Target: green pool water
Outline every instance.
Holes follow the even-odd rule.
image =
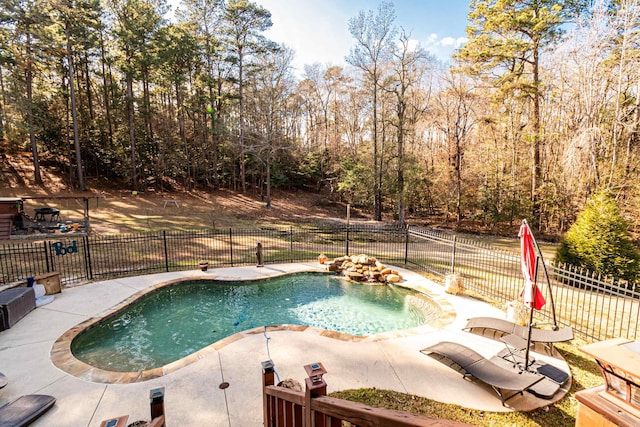
[[[77,358],[93,366],[112,371],[134,372],[162,366],[191,354],[213,343],[238,332],[256,327],[281,324],[302,324],[353,335],[363,336],[415,327],[429,323],[441,315],[440,307],[426,296],[395,286],[371,286],[347,282],[332,275],[310,273],[285,276],[266,280],[246,282],[192,281],[163,287],[142,297],[120,312],[78,335],[72,342],[71,350]]]

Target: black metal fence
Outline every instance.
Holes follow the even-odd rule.
[[[14,241],[0,246],[0,281],[6,283],[23,280],[30,276],[53,271],[60,273],[62,283],[68,286],[89,281],[153,273],[196,269],[200,262],[208,262],[211,267],[238,266],[256,264],[256,243],[262,242],[264,263],[306,262],[316,260],[320,253],[330,258],[349,254],[366,254],[375,256],[382,262],[409,267],[443,277],[454,273],[462,277],[466,288],[504,304],[518,300],[523,283],[519,253],[500,249],[452,234],[416,227],[350,225],[329,226],[293,226],[285,228],[237,229],[215,229],[185,232],[169,231],[123,235],[91,236],[56,235],[57,239],[27,242]],[[536,315],[536,323],[551,323],[555,314],[557,325],[569,325],[587,340],[600,340],[614,337],[637,338],[638,331],[640,294],[634,288],[573,268],[547,263],[548,281],[543,269],[539,269],[537,281],[548,303]]]

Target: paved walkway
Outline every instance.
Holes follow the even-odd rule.
[[[157,274],[99,282],[63,290],[52,303],[34,310],[12,328],[0,333],[0,368],[10,382],[0,393],[0,406],[24,394],[49,394],[57,398],[56,405],[33,426],[98,427],[101,420],[127,414],[130,421],[149,419],[149,390],[165,386],[165,407],[168,426],[216,426],[249,427],[262,425],[261,362],[268,359],[267,340],[262,329],[246,332],[212,345],[187,361],[164,371],[162,376],[145,381],[123,384],[96,382],[89,373],[71,374],[53,364],[50,356],[58,352],[56,341],[73,327],[95,317],[100,317],[135,294],[160,283],[191,277],[212,277],[220,279],[255,278],[301,271],[317,271],[322,267],[315,263],[217,269]],[[503,349],[504,344],[461,331],[467,318],[478,316],[504,316],[503,312],[469,297],[447,295],[442,287],[410,271],[399,269],[405,279],[405,283],[431,295],[445,307],[446,317],[432,325],[398,333],[375,336],[359,341],[339,339],[316,328],[284,328],[267,332],[269,352],[280,379],[293,378],[304,384],[304,365],[320,361],[329,372],[324,376],[330,391],[366,387],[394,390],[487,411],[529,410],[545,406],[562,397],[566,390],[551,400],[539,399],[528,393],[512,398],[504,408],[491,388],[477,382],[465,380],[454,370],[421,353],[420,349],[443,340],[461,342],[489,358]],[[568,368],[564,361],[549,358],[548,362],[567,372]],[[230,384],[225,390],[218,387],[223,381]],[[535,354],[537,359],[547,359],[544,355]]]

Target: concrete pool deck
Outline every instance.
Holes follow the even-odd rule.
[[[128,414],[130,422],[149,419],[149,390],[159,387],[165,387],[165,409],[168,426],[218,426],[249,427],[262,425],[261,362],[271,358],[280,379],[293,378],[304,384],[304,365],[321,361],[329,373],[324,376],[329,392],[353,388],[372,387],[399,391],[485,411],[529,410],[550,405],[567,394],[567,384],[550,400],[539,399],[529,393],[509,399],[505,408],[491,388],[477,381],[464,380],[458,372],[418,351],[443,340],[462,343],[488,358],[503,349],[505,344],[462,331],[467,319],[478,316],[505,317],[502,311],[469,297],[445,294],[444,288],[411,271],[397,268],[405,279],[404,285],[417,288],[445,306],[445,318],[431,325],[402,332],[371,337],[363,340],[340,339],[317,328],[282,328],[267,331],[255,330],[236,335],[208,347],[187,360],[179,362],[155,377],[145,381],[115,384],[99,375],[84,370],[76,371],[58,368],[66,359],[52,360],[60,356],[56,342],[78,324],[103,316],[139,292],[163,283],[189,277],[213,277],[223,280],[258,278],[303,271],[323,271],[323,267],[316,263],[269,265],[262,267],[240,267],[165,273],[109,280],[66,289],[50,304],[37,308],[10,329],[0,332],[0,371],[7,376],[9,383],[0,393],[0,406],[26,394],[50,394],[58,401],[34,426],[98,427],[102,420]],[[536,353],[535,357],[569,373],[569,369],[564,361]],[[217,386],[226,381],[230,386],[224,390]]]

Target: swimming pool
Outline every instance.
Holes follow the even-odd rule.
[[[230,335],[255,327],[280,324],[302,324],[353,335],[369,335],[421,326],[441,317],[440,306],[425,295],[394,286],[371,286],[351,283],[326,274],[308,273],[284,276],[265,280],[230,282],[205,280],[187,281],[163,287],[145,295],[122,310],[77,335],[71,344],[71,350],[75,357],[88,364],[109,371],[132,372],[159,367],[180,359]]]

